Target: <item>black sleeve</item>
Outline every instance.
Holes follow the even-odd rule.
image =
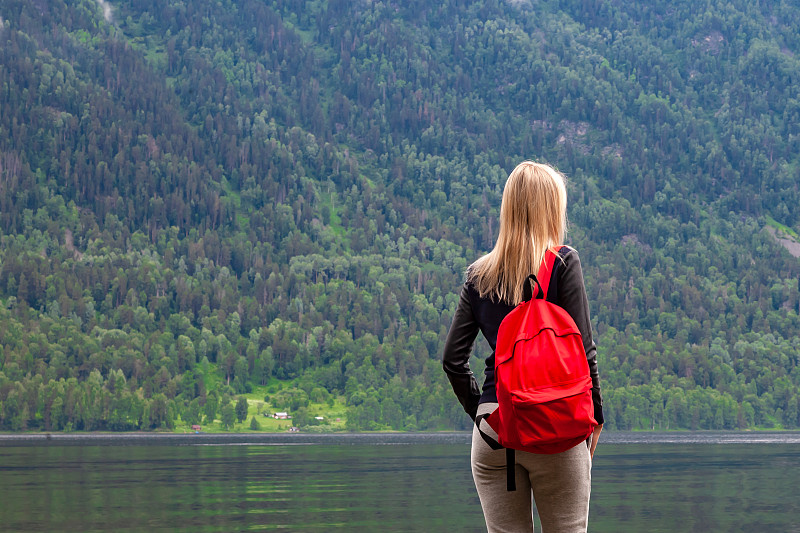
[[[565,264],[560,268],[561,272],[558,278],[558,304],[567,311],[576,323],[581,333],[588,363],[593,386],[592,393],[596,421],[600,424],[604,424],[604,418],[602,410],[602,400],[597,362],[597,352],[592,333],[588,302],[580,260],[577,251],[571,249],[564,257]]]
[[[445,344],[442,361],[444,370],[459,401],[468,415],[474,420],[477,412],[478,404],[481,395],[479,386],[469,366],[469,358],[474,341],[479,331],[479,326],[474,317],[469,298],[468,289],[466,285],[462,288],[460,297]]]

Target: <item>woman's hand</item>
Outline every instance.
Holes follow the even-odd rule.
[[[599,438],[603,426],[602,424],[595,427],[591,436],[591,441],[589,445],[589,449],[592,460]]]

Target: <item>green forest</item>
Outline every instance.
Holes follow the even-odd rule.
[[[441,368],[441,352],[467,266],[491,248],[496,237],[501,193],[507,175],[523,158],[547,162],[568,176],[570,223],[567,242],[581,253],[598,349],[607,430],[800,428],[800,259],[800,9],[793,2],[699,1],[615,2],[604,0],[371,1],[317,0],[4,0],[0,5],[0,431],[181,430],[192,423],[229,428],[248,418],[246,397],[263,409],[292,412],[295,424],[307,430],[462,430],[471,427]],[[479,377],[490,348],[480,337],[471,364]],[[339,412],[337,425],[313,418]]]

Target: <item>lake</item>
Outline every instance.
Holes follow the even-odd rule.
[[[52,435],[0,436],[0,531],[16,531],[315,531],[477,532],[486,530],[469,469],[469,436],[465,433],[441,434],[279,435]],[[593,489],[589,527],[590,532],[711,532],[715,531],[800,532],[800,504],[796,493],[800,472],[800,433],[604,433],[593,466]]]

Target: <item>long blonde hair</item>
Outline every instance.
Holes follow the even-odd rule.
[[[501,205],[499,234],[493,250],[476,261],[467,269],[467,278],[477,290],[480,296],[515,304],[522,300],[524,283],[528,275],[537,273],[547,250],[563,244],[566,230],[566,190],[564,177],[550,166],[525,160],[512,171],[505,185]]]

